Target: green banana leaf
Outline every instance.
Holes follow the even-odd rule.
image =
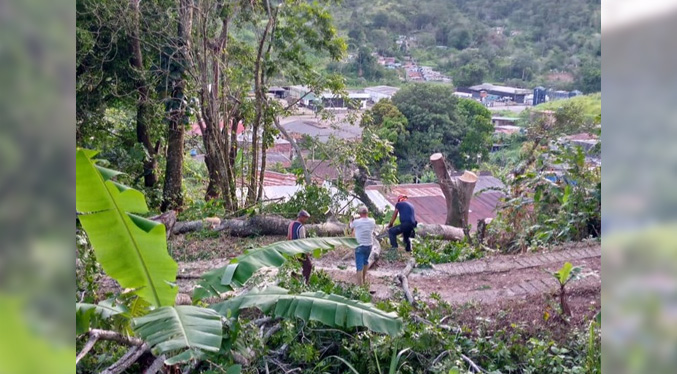
[[[157,309],[146,315],[133,320],[134,332],[150,346],[156,356],[166,354],[168,358],[164,361],[168,365],[184,362],[197,357],[201,357],[203,351],[218,352],[221,346],[222,336],[222,325],[220,315],[213,310],[194,306],[177,306],[173,307],[164,307]]]
[[[355,238],[349,237],[340,237],[336,238],[312,238],[277,242],[241,255],[232,260],[229,265],[209,271],[202,276],[202,280],[194,290],[193,299],[199,300],[209,296],[217,296],[222,293],[241,287],[259,269],[263,267],[279,267],[285,262],[287,257],[324,250],[328,250],[338,246],[356,247],[358,244]]]
[[[164,225],[138,216],[131,213],[147,213],[148,210],[143,193],[109,180],[120,172],[97,166],[92,158],[96,153],[79,149],[76,154],[76,209],[81,223],[88,236],[99,262],[106,273],[117,281],[122,287],[134,289],[137,294],[156,307],[174,305],[177,288],[174,284],[179,265],[168,255]]]
[[[89,329],[91,317],[97,313],[103,319],[107,319],[115,315],[126,313],[129,312],[125,305],[118,304],[113,306],[114,300],[112,299],[102,301],[98,304],[80,303],[76,303],[76,334],[82,334],[88,331]]]
[[[299,318],[305,321],[317,321],[331,327],[346,328],[363,326],[373,331],[394,336],[399,334],[402,329],[402,320],[398,318],[396,313],[388,313],[378,309],[369,303],[363,303],[348,299],[342,296],[317,292],[307,292],[296,295],[290,294],[288,290],[278,287],[269,287],[262,290],[255,288],[248,293],[211,306],[215,310],[220,314],[227,317],[237,317],[241,309],[255,307],[266,313],[272,311],[276,317],[289,318]]]

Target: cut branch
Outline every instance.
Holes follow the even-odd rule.
[[[83,348],[81,352],[76,356],[76,366],[82,358],[92,349],[99,338],[97,335],[90,335],[90,338]]]
[[[408,283],[408,277],[415,265],[415,261],[412,257],[408,262],[404,270],[395,277],[403,289],[406,299],[411,305],[415,305],[415,301],[413,296],[409,288]]]
[[[477,365],[469,358],[463,354],[461,354],[461,357],[477,372],[486,372],[486,371]]]
[[[142,373],[145,374],[155,374],[159,371],[161,370],[164,365],[164,362],[166,358],[165,354],[160,356],[155,358],[155,359],[151,365]]]
[[[133,347],[115,363],[100,373],[103,374],[121,374],[137,361],[149,348],[146,344],[141,345]]]

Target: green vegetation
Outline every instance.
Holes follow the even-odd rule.
[[[575,97],[565,100],[557,100],[541,104],[533,108],[534,111],[543,110],[557,110],[561,108],[574,107],[584,116],[586,120],[593,120],[601,116],[602,106],[602,100],[601,93]]]
[[[396,57],[401,63],[409,54],[421,65],[431,66],[453,77],[455,86],[475,84],[483,81],[500,82],[521,87],[534,87],[538,85],[560,89],[578,89],[586,93],[597,92],[601,89],[601,58],[600,3],[586,0],[561,1],[549,0],[529,0],[520,2],[479,0],[460,0],[388,1],[345,0],[332,11],[339,29],[347,39],[350,53],[355,53],[366,46],[383,55]],[[571,74],[573,81],[549,79],[548,75],[554,72],[566,72]],[[407,37],[403,43],[396,43],[400,35]]]
[[[416,266],[420,268],[431,267],[431,265],[436,264],[455,262],[461,262],[483,257],[484,253],[465,241],[455,242],[440,240],[429,239],[425,238],[416,243],[413,249],[413,255],[416,260]]]
[[[600,89],[599,3],[582,0],[566,2],[528,0],[522,3],[482,0],[375,1],[349,0],[339,4],[329,1],[228,2],[191,0],[140,2],[77,0],[77,95],[76,208],[77,214],[76,315],[77,373],[101,372],[115,364],[128,372],[142,372],[159,363],[165,372],[244,373],[386,373],[600,373],[600,321],[578,320],[576,326],[545,319],[543,325],[522,321],[518,310],[502,310],[484,320],[487,310],[471,305],[449,305],[438,295],[418,295],[416,305],[402,300],[399,288],[389,300],[373,300],[368,288],[334,281],[326,271],[314,271],[306,284],[296,257],[356,245],[355,238],[314,238],[273,243],[271,238],[228,240],[221,231],[202,230],[174,240],[168,249],[164,225],[146,217],[173,208],[180,221],[240,217],[256,219],[264,212],[291,218],[303,207],[317,224],[332,215],[345,222],[350,210],[344,203],[356,197],[368,204],[365,187],[370,183],[436,182],[428,156],[441,151],[456,169],[491,169],[507,186],[497,218],[487,228],[486,243],[452,243],[420,238],[412,253],[418,267],[484,257],[488,248],[509,252],[536,250],[559,243],[600,237],[601,173],[586,157],[599,155],[599,146],[586,152],[560,139],[579,132],[600,133],[601,94],[548,103],[525,113],[519,122],[525,133],[492,140],[491,113],[477,101],[455,98],[452,84],[402,84],[401,71],[384,69],[372,53],[392,56],[402,63],[406,56],[454,77],[456,86],[492,81],[521,86],[541,85],[594,92]],[[298,155],[290,167],[303,191],[284,202],[263,201],[263,156],[284,133],[279,119],[292,114],[293,103],[271,99],[267,94],[269,85],[307,85],[317,92],[341,92],[348,85],[362,86],[375,83],[403,86],[392,100],[382,100],[362,116],[360,140],[330,139],[323,143],[307,139],[298,142],[342,173],[331,190],[314,182]],[[178,273],[180,259],[202,266],[234,256],[225,266],[201,270],[191,300],[183,282],[196,276]],[[576,271],[564,267],[557,276],[564,297],[564,285]],[[571,73],[574,81],[548,82],[554,71]],[[507,145],[501,151],[489,154],[492,142]],[[251,140],[242,142],[238,129],[240,122]],[[201,157],[187,158],[191,149],[198,149]],[[83,148],[102,149],[98,155]],[[480,283],[472,288],[494,287]]]
[[[368,119],[361,124],[369,128],[375,128],[376,134],[381,134],[394,142],[394,150],[398,160],[398,166],[400,174],[412,174],[419,178],[428,167],[430,153],[443,152],[446,158],[459,168],[472,168],[487,157],[493,127],[490,122],[491,114],[485,107],[473,100],[459,99],[452,95],[454,89],[449,86],[440,85],[412,84],[404,87],[393,96],[392,104],[387,101],[375,106],[368,114]]]

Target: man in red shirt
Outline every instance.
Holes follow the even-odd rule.
[[[306,239],[306,231],[304,225],[310,217],[310,215],[306,210],[302,210],[297,214],[297,219],[289,224],[288,228],[288,232],[287,239],[289,240]],[[305,254],[299,260],[302,264],[302,273],[305,279],[306,284],[309,283],[309,280],[312,269],[312,263],[309,254]]]

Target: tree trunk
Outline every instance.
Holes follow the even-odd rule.
[[[382,218],[383,216],[380,210],[376,207],[367,194],[366,190],[367,172],[365,168],[360,166],[357,172],[353,175],[354,183],[353,191],[357,196],[365,205],[373,215],[377,218]]]
[[[163,199],[160,210],[164,212],[170,209],[175,209],[179,208],[183,205],[182,184],[182,168],[184,148],[184,137],[183,124],[179,120],[173,119],[170,124],[168,139],[167,158],[165,177],[165,181],[163,191]]]
[[[460,177],[451,177],[450,173],[453,169],[448,164],[441,153],[436,153],[430,156],[430,160],[445,198],[447,207],[447,212],[446,225],[457,227],[466,227],[468,223],[468,214],[470,203],[476,182],[478,178],[474,173],[467,171]]]
[[[169,123],[167,157],[165,180],[163,191],[163,201],[161,205],[161,211],[181,207],[183,203],[182,188],[182,169],[184,149],[185,95],[184,91],[186,83],[185,74],[185,66],[188,59],[188,51],[190,47],[190,35],[192,27],[193,5],[191,0],[179,0],[179,16],[177,33],[178,43],[175,50],[176,54],[169,63],[181,73],[178,78],[170,79],[171,89],[171,98],[167,104],[169,115]]]
[[[158,179],[156,174],[157,164],[156,157],[157,149],[153,148],[148,129],[149,109],[149,91],[144,76],[143,54],[141,48],[139,23],[140,15],[139,4],[141,0],[130,0],[130,4],[132,9],[132,27],[130,40],[132,52],[131,65],[136,70],[135,85],[138,92],[136,127],[137,141],[143,145],[147,153],[147,157],[144,161],[143,169],[144,183],[145,187],[152,187],[157,183]]]
[[[227,232],[231,236],[241,237],[261,235],[286,235],[290,220],[279,216],[265,215],[259,215],[244,219],[228,219],[221,221],[221,224],[214,230]],[[444,240],[458,241],[463,240],[464,234],[461,228],[443,225],[433,224],[419,224],[416,230],[417,236],[422,237],[440,238]],[[349,234],[348,225],[338,222],[324,222],[326,223],[304,225],[308,233],[311,233],[317,236],[344,236]],[[173,231],[174,234],[181,234],[189,232],[202,230],[208,227],[208,224],[203,221],[191,221],[187,222],[176,222]],[[376,231],[383,229],[383,226],[379,226]]]

